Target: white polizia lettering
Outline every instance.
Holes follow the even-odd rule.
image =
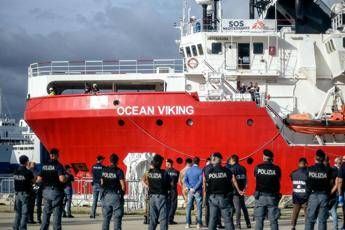
[[[220,172],[218,173],[210,173],[209,176],[210,179],[217,179],[226,178],[227,176],[228,175],[224,172]]]
[[[148,177],[154,179],[161,179],[162,178],[162,174],[158,173],[148,173]]]
[[[44,165],[42,168],[42,170],[47,171],[54,171],[55,170],[55,166],[51,165]]]
[[[20,181],[24,181],[25,179],[26,178],[22,175],[14,175],[13,179],[14,177],[14,180]]]
[[[274,176],[276,175],[276,171],[275,170],[267,169],[258,169],[257,174],[264,175]]]
[[[313,172],[309,172],[309,177],[317,179],[326,179],[327,177],[327,173],[321,173]]]
[[[117,178],[116,174],[115,173],[111,173],[103,172],[102,175],[102,177],[110,179],[114,179]]]

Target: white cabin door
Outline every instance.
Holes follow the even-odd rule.
[[[237,56],[238,52],[237,43],[233,43],[233,42],[231,43],[225,43],[225,67],[226,69],[230,69],[232,70],[237,69]]]

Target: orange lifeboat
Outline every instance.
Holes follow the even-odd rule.
[[[284,121],[287,126],[292,130],[296,132],[316,135],[333,134],[345,134],[345,105],[343,105],[341,110],[333,113],[329,117],[322,119],[313,119],[311,115],[306,113],[302,114],[290,114]]]

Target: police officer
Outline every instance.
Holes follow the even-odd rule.
[[[100,155],[98,156],[97,157],[97,162],[92,167],[92,175],[93,179],[92,183],[93,191],[93,201],[91,211],[90,218],[96,218],[96,212],[98,200],[100,196],[101,188],[100,184],[101,180],[101,176],[103,168],[104,167],[103,164],[104,157]]]
[[[29,160],[26,155],[22,155],[19,159],[20,165],[14,173],[14,181],[15,195],[16,193],[15,200],[15,219],[13,227],[14,230],[22,230],[27,229],[28,213],[29,197],[32,190],[32,186],[34,177],[32,172],[29,170],[27,168]]]
[[[300,158],[298,164],[298,169],[297,169],[291,173],[290,177],[293,185],[293,191],[292,195],[293,203],[293,209],[291,222],[292,230],[295,230],[299,213],[302,208],[304,209],[305,216],[306,218],[306,212],[308,197],[307,189],[306,185],[308,172],[307,167],[307,162],[306,158]]]
[[[306,230],[313,230],[317,218],[318,220],[318,229],[323,230],[327,229],[328,209],[328,197],[330,193],[331,189],[331,170],[325,165],[323,163],[327,155],[321,150],[317,150],[315,157],[315,165],[308,168],[307,184],[307,188],[310,195],[309,196],[307,210],[307,219],[305,227]]]
[[[278,207],[279,202],[281,197],[280,192],[280,188],[281,170],[279,166],[273,164],[273,153],[269,150],[263,150],[263,160],[264,162],[256,166],[254,173],[256,179],[255,202],[255,208],[254,213],[256,221],[255,230],[262,230],[264,226],[264,220],[267,214],[271,227],[272,230],[278,230],[278,220],[280,216],[280,211]]]
[[[111,154],[110,159],[111,164],[109,167],[105,167],[102,171],[101,178],[101,185],[103,190],[101,198],[102,202],[103,221],[102,230],[108,230],[111,219],[114,214],[114,230],[122,230],[122,218],[124,214],[124,196],[126,188],[125,187],[125,183],[124,174],[122,170],[117,166],[119,158],[116,154]]]
[[[247,173],[245,168],[239,164],[239,159],[238,155],[235,154],[231,156],[230,161],[231,168],[230,169],[234,175],[237,181],[239,189],[244,193],[247,188]],[[247,228],[251,228],[251,225],[249,216],[247,208],[245,204],[245,199],[244,194],[240,194],[236,191],[235,190],[233,200],[235,209],[236,217],[236,227],[240,229],[241,227],[241,209],[243,212],[243,214],[246,222]]]
[[[169,208],[168,207],[169,213],[169,223],[170,225],[174,225],[178,223],[174,221],[174,217],[176,212],[177,206],[177,197],[178,199],[177,185],[179,177],[179,171],[174,168],[173,166],[173,162],[171,159],[167,159],[166,162],[166,171],[168,174],[170,178],[171,183],[171,187],[170,191],[168,204]]]
[[[148,181],[150,198],[149,203],[150,201],[150,220],[148,230],[155,230],[157,226],[159,220],[160,228],[162,230],[168,230],[168,220],[167,199],[168,193],[170,189],[170,178],[166,171],[161,169],[163,161],[163,157],[157,154],[153,157],[152,164],[153,168],[149,170],[148,175],[147,173]]]
[[[233,194],[234,186],[240,194],[244,194],[239,189],[235,178],[231,171],[225,167],[221,166],[222,155],[219,153],[214,153],[211,158],[211,162],[214,167],[209,167],[205,169],[205,177],[207,186],[207,190],[209,194],[209,201],[210,214],[208,228],[210,230],[217,230],[217,218],[219,209],[224,220],[225,230],[234,229],[233,218],[233,213],[234,209],[233,202]]]
[[[50,151],[50,158],[48,162],[43,165],[40,173],[37,178],[38,183],[42,182],[43,188],[44,207],[43,212],[43,219],[41,227],[41,230],[48,230],[49,228],[51,214],[53,213],[54,217],[53,224],[53,228],[58,230],[61,229],[61,222],[63,206],[64,190],[63,192],[65,180],[66,181],[64,168],[58,160],[59,151],[55,148]]]

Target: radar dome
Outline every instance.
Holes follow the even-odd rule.
[[[196,3],[200,5],[211,5],[213,1],[214,0],[195,0]]]

